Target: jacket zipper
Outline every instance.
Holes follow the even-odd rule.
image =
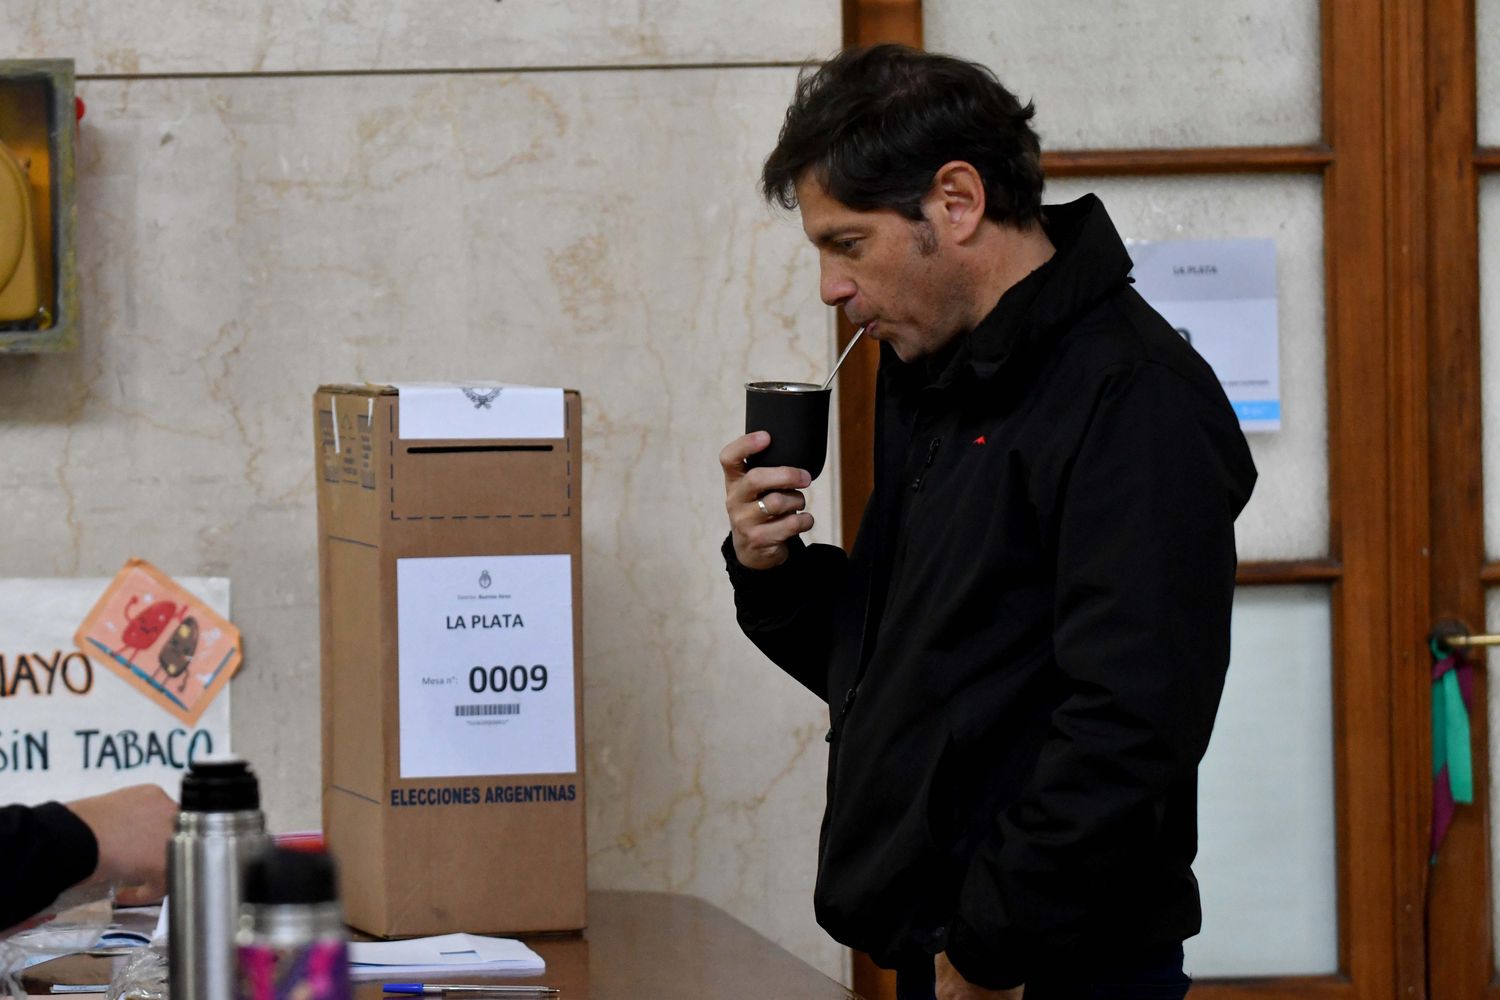
[[[874,596],[872,591],[867,597],[862,619],[858,662],[855,675],[836,716],[832,718],[824,741],[830,745],[829,758],[828,808],[831,812],[836,800],[840,743],[838,739],[856,700],[869,663],[867,648],[871,640],[869,629]],[[924,462],[914,482],[914,489],[919,491],[927,471],[935,459],[941,439],[934,437],[930,442]],[[904,538],[896,540],[897,552],[892,554],[882,600],[888,599],[890,586],[899,557]],[[882,404],[881,393],[877,390],[876,408],[877,412],[876,446],[879,447],[881,424],[879,417]],[[880,464],[877,457],[875,473],[875,497],[880,498],[883,483],[880,473]],[[912,432],[914,438],[921,414],[919,409]],[[893,494],[899,496],[899,487]],[[820,856],[823,847],[820,839]]]
[[[833,719],[825,737],[825,742],[832,743],[834,739],[836,731],[844,721],[856,700],[859,682],[857,680],[847,692],[837,716]]]
[[[825,736],[825,742],[832,744],[838,731],[846,720],[857,698],[858,692],[868,663],[863,656],[863,645],[864,637],[867,633],[870,608],[870,602],[866,602],[864,622],[862,624],[862,639],[861,660],[858,672]],[[940,448],[942,438],[934,437],[930,441],[924,460],[911,484],[912,492],[919,492]],[[904,547],[905,531],[903,525],[902,536],[898,541],[898,555],[892,566],[892,579],[894,579],[894,569],[899,560],[900,550]],[[890,581],[886,581],[888,591]]]
[[[890,580],[895,581],[904,566],[911,526],[916,514],[917,499],[925,483],[927,476],[940,448],[942,438],[935,436],[929,442],[924,461],[916,471],[908,485],[912,495],[902,504],[904,513],[900,521],[891,564]]]
[[[918,472],[911,485],[913,492],[920,491],[928,471],[933,463],[940,447],[941,437],[934,437],[930,442],[925,460]]]

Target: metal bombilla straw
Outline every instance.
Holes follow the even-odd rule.
[[[869,324],[865,324],[859,327],[849,342],[822,386],[822,390],[828,390],[836,374],[856,344],[867,329]]]

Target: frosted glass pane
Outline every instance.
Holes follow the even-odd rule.
[[[1481,351],[1482,473],[1485,512],[1486,559],[1495,560],[1500,552],[1500,175],[1481,176],[1479,196],[1479,272]]]
[[[1500,145],[1500,65],[1496,65],[1500,57],[1500,0],[1476,0],[1477,42],[1478,137],[1481,145]]]
[[[925,43],[930,50],[951,53],[989,65],[1006,86],[1036,103],[1044,148],[1307,144],[1321,138],[1320,16],[1318,0],[1270,0],[1230,6],[1193,0],[1057,0],[999,3],[990,0],[924,0]]]
[[[1194,977],[1215,977],[1330,974],[1338,969],[1338,945],[1331,666],[1331,604],[1325,586],[1242,588],[1235,596],[1231,664],[1214,735],[1200,774],[1200,850],[1195,866],[1205,911],[1202,934],[1186,942],[1186,969]]]
[[[1494,955],[1500,956],[1500,919],[1492,918],[1500,913],[1500,823],[1496,822],[1492,814],[1489,825],[1491,860],[1490,872],[1492,917],[1491,928]],[[1489,748],[1490,802],[1500,801],[1496,796],[1500,794],[1500,740],[1491,738]],[[1494,683],[1493,676],[1488,686],[1488,730],[1492,735],[1500,732],[1500,683]],[[1486,592],[1487,620],[1485,631],[1493,632],[1500,627],[1500,588],[1491,588]],[[1495,663],[1495,653],[1491,650],[1489,663]]]
[[[1274,238],[1276,242],[1283,425],[1279,432],[1248,435],[1260,477],[1251,500],[1235,526],[1241,561],[1324,558],[1329,551],[1327,435],[1325,356],[1322,180],[1315,177],[1231,177],[1149,179],[1111,178],[1060,179],[1049,182],[1045,199],[1050,203],[1066,201],[1092,190],[1103,200],[1122,237],[1144,239]]]

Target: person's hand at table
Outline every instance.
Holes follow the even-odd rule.
[[[142,784],[67,803],[66,807],[90,827],[98,846],[98,865],[86,883],[113,885],[119,905],[140,905],[161,900],[167,889],[166,859],[168,842],[173,835],[178,806],[159,786]]]
[[[974,985],[965,980],[947,958],[945,953],[938,953],[934,959],[935,983],[935,993],[937,1000],[1023,1000],[1024,987],[1020,986],[1004,990],[988,990]]]
[[[727,511],[731,529],[734,552],[741,565],[751,569],[769,569],[784,563],[789,556],[788,543],[795,536],[812,528],[814,518],[805,509],[806,499],[800,490],[810,485],[811,478],[806,471],[787,467],[745,468],[744,460],[770,446],[770,435],[763,430],[733,440],[721,450],[720,461],[724,473]]]

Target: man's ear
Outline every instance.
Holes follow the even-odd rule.
[[[928,220],[955,242],[964,243],[973,235],[985,217],[986,195],[982,179],[975,168],[967,161],[950,161],[936,171],[932,186],[924,202]]]

